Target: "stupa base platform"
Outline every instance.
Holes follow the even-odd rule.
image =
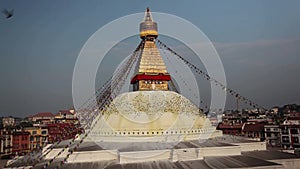
[[[106,142],[97,143],[87,141],[82,143],[80,147],[71,155],[61,168],[96,168],[119,169],[143,168],[148,169],[159,168],[163,169],[170,168],[189,168],[193,169],[204,168],[285,168],[287,167],[294,168],[300,165],[300,158],[293,154],[266,150],[266,143],[247,139],[240,137],[234,137],[225,135],[222,137],[217,137],[209,139],[204,142],[199,142],[199,140],[195,140],[185,141],[173,144],[160,142],[129,143],[123,142],[116,143]],[[65,141],[60,144],[39,163],[33,168],[40,168],[55,156],[61,150],[69,143]],[[67,156],[68,150],[64,151],[66,152],[58,156],[48,168],[55,168]],[[70,148],[76,145],[77,141]],[[15,167],[13,164],[8,167]]]
[[[226,156],[236,156],[241,155],[244,150],[259,151],[266,150],[266,146],[265,142],[255,142],[253,141],[249,142],[229,143],[225,142],[222,138],[213,138],[215,139],[210,139],[203,142],[196,140],[169,143],[163,142],[145,142],[141,143],[137,142],[131,143],[118,142],[120,143],[104,142],[86,142],[71,155],[67,162],[68,163],[77,163],[98,161],[98,162],[107,160],[110,161],[115,161],[120,164],[135,163],[141,162],[158,161],[167,160],[173,162],[179,161],[202,160],[207,157]]]
[[[98,142],[84,141],[81,145],[73,154],[71,154],[66,163],[84,163],[91,162],[114,161],[120,164],[134,163],[143,162],[167,160],[173,162],[179,161],[202,160],[207,157],[224,156],[236,156],[241,155],[243,151],[259,151],[266,150],[266,146],[265,142],[247,141],[244,140],[236,143],[227,143],[225,137],[216,137],[204,141],[198,140],[194,140],[178,142],[107,142]],[[65,146],[63,143],[56,147],[57,151],[51,151],[56,153],[49,154],[44,158],[48,160],[52,159]],[[58,158],[63,158],[67,155],[63,153]],[[76,143],[70,147],[70,149],[77,144]]]

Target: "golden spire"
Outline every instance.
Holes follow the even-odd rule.
[[[168,82],[171,78],[167,71],[165,64],[155,43],[155,39],[158,35],[157,28],[157,23],[153,21],[149,8],[147,8],[143,22],[140,25],[140,37],[145,40],[144,47],[143,47],[140,59],[137,65],[137,71],[134,77],[131,82],[134,86],[134,90],[168,90]]]

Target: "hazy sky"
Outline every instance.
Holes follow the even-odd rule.
[[[4,15],[0,15],[0,74],[1,78],[0,89],[0,116],[25,116],[39,112],[49,111],[55,113],[61,109],[66,109],[72,106],[72,75],[75,62],[80,50],[89,37],[106,23],[123,16],[134,13],[143,12],[148,5],[152,11],[173,14],[188,20],[201,29],[215,45],[224,65],[227,78],[228,85],[244,95],[269,108],[276,105],[281,105],[289,103],[300,103],[300,82],[299,78],[300,70],[300,1],[267,0],[263,1],[254,0],[244,1],[237,0],[223,1],[201,1],[197,0],[191,1],[174,0],[166,1],[146,1],[142,0],[130,1],[92,1],[58,0],[30,1],[0,0],[0,9],[14,9],[14,16],[10,19],[5,19]]]

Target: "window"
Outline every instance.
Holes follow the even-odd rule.
[[[282,138],[282,142],[287,143],[289,142],[289,137],[287,136],[283,136]]]
[[[282,132],[282,134],[289,134],[289,131],[287,129],[283,129]]]
[[[42,130],[41,134],[43,135],[47,134],[47,131],[46,130]]]
[[[33,136],[34,135],[37,134],[37,131],[32,131]]]
[[[271,131],[271,129],[270,128],[266,128],[266,131]]]
[[[267,137],[271,137],[271,133],[267,133],[267,135],[266,133]]]
[[[295,143],[299,143],[299,138],[297,137],[292,137],[292,141]]]
[[[298,134],[298,129],[293,128],[292,130],[291,128],[291,134]]]

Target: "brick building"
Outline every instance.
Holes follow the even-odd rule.
[[[49,143],[52,143],[60,140],[64,140],[74,138],[76,135],[77,134],[82,132],[82,130],[76,125],[72,123],[55,123],[53,124],[47,124],[48,128],[48,139]]]
[[[19,155],[21,155],[29,152],[30,151],[29,146],[29,137],[30,133],[29,132],[21,131],[16,131],[12,133],[12,154]]]
[[[247,137],[252,138],[260,139],[261,141],[264,140],[265,140],[264,129],[264,124],[262,123],[244,123],[243,127],[242,128],[243,135]]]
[[[226,124],[220,123],[217,127],[218,130],[222,130],[223,132],[223,134],[237,135],[238,136],[242,135],[242,128],[243,124],[241,123],[230,124]]]

